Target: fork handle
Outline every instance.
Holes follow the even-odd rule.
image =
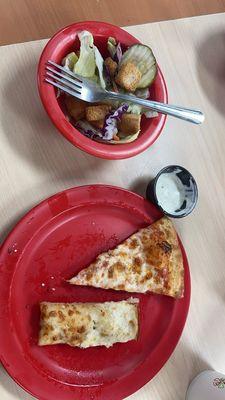
[[[201,124],[204,120],[204,115],[201,111],[167,104],[149,100],[142,99],[137,97],[119,93],[109,91],[107,97],[118,100],[119,99],[131,102],[137,104],[141,105],[144,107],[150,108],[151,110],[156,111],[163,114],[167,114],[174,117],[190,122],[196,124]]]

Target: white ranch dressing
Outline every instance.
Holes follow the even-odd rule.
[[[169,173],[162,173],[159,177],[156,184],[156,194],[159,205],[168,213],[175,213],[175,211],[180,209],[185,199],[185,190],[183,185],[181,181],[175,172],[171,172]]]

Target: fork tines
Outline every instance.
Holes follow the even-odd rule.
[[[63,67],[50,60],[47,61],[46,69],[46,73],[47,77],[45,77],[45,81],[49,83],[59,89],[71,95],[79,98],[81,97],[82,83],[82,78],[78,75],[71,72],[70,70]],[[49,77],[51,78],[53,79],[49,79]]]

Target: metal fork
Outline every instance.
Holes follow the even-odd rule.
[[[204,114],[200,111],[186,108],[178,106],[170,105],[150,100],[146,100],[130,95],[103,90],[100,86],[88,79],[74,73],[50,60],[48,60],[46,68],[46,72],[47,76],[44,80],[59,89],[75,97],[88,102],[95,102],[104,101],[107,99],[118,100],[122,100],[134,103],[158,112],[160,113],[169,115],[192,123],[199,124],[204,121]]]

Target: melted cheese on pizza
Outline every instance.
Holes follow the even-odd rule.
[[[183,297],[184,274],[182,254],[176,233],[171,221],[168,218],[164,217],[146,228],[141,229],[115,248],[99,255],[95,261],[87,268],[80,271],[78,275],[69,280],[69,283],[77,285],[89,285],[106,289],[123,290],[130,292],[139,292],[144,293],[150,291],[155,293],[164,294],[174,297]]]
[[[50,345],[54,344],[65,343],[71,346],[77,346],[83,348],[87,348],[93,346],[104,346],[109,347],[118,342],[126,342],[137,338],[138,332],[138,299],[129,299],[124,301],[99,303],[56,303],[44,302],[40,303],[40,309],[41,313],[40,324],[39,345]]]

